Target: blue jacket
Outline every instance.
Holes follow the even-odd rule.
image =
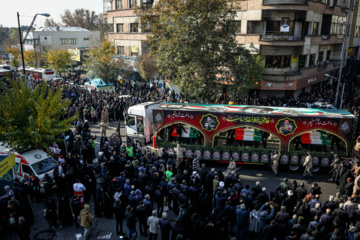
[[[240,228],[244,228],[246,226],[248,218],[249,218],[249,214],[247,210],[245,209],[237,209],[235,213],[236,213],[236,219],[237,227]]]
[[[271,210],[270,214],[265,215],[267,216],[261,217],[261,213],[266,210],[265,209],[266,205],[264,204],[260,209],[260,217],[259,222],[260,232],[262,232],[265,226],[265,225],[269,224],[272,219],[274,219],[275,211],[274,207],[273,209],[272,207]]]

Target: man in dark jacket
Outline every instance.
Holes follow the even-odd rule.
[[[129,205],[126,210],[127,210],[125,215],[126,217],[126,222],[128,229],[128,235],[129,239],[134,238],[136,239],[137,238],[137,234],[136,225],[137,220],[134,214],[133,213],[133,207]]]
[[[125,216],[125,210],[122,205],[121,199],[119,197],[119,200],[114,204],[113,209],[115,215],[116,223],[116,229],[117,235],[126,235],[123,232],[123,220]]]
[[[79,198],[79,196],[75,195],[72,201],[71,200],[71,205],[73,213],[74,220],[76,228],[79,228],[78,219],[80,212],[82,209],[81,204]]]
[[[236,225],[237,223],[236,232],[236,238],[241,240],[244,233],[247,226],[247,221],[249,217],[249,214],[246,208],[245,204],[241,204],[240,209],[237,209],[235,213],[236,215]]]
[[[270,223],[270,225],[266,225],[263,230],[262,235],[262,240],[273,240],[276,234],[277,229],[276,226],[276,221],[274,220],[273,219]]]
[[[163,212],[162,214],[162,218],[160,219],[159,220],[160,229],[161,233],[161,240],[169,240],[170,238],[171,225],[169,221],[167,219],[167,212]]]
[[[139,205],[136,209],[137,214],[139,221],[139,223],[140,235],[146,237],[147,235],[147,218],[148,214],[147,210],[143,201],[141,201]]]
[[[295,205],[296,207],[297,202],[296,198],[293,195],[293,194],[292,190],[288,190],[287,195],[287,196],[284,200],[282,204],[282,205],[286,207],[286,210],[290,217],[292,215]]]
[[[295,190],[295,194],[296,196],[298,201],[302,201],[305,197],[307,195],[307,191],[304,187],[304,183],[301,183],[300,187],[299,187]]]

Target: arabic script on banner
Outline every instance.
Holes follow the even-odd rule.
[[[330,120],[328,120],[322,121],[321,119],[317,118],[313,119],[307,124],[308,129],[309,128],[319,126],[328,126],[326,125],[332,126],[333,124],[334,123]]]
[[[231,122],[237,121],[247,123],[254,123],[259,124],[268,123],[270,122],[270,118],[268,117],[262,117],[244,116],[228,116],[226,119],[226,121]]]

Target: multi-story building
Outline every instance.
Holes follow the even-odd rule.
[[[347,18],[349,11],[350,0],[243,0],[237,13],[235,24],[238,26],[236,40],[248,48],[252,45],[259,50],[256,54],[260,54],[264,67],[263,80],[256,90],[257,96],[264,97],[269,95],[282,96],[297,96],[303,91],[310,91],[315,84],[323,84],[327,79],[324,74],[336,75],[340,65],[341,54],[344,41]],[[106,15],[109,24],[112,30],[107,36],[116,46],[118,55],[131,61],[136,61],[136,56],[148,53],[148,47],[145,42],[148,32],[143,32],[136,22],[137,18],[134,13],[134,8],[142,3],[149,7],[157,2],[153,0],[112,0]]]
[[[62,49],[66,50],[71,49],[83,49],[92,47],[98,45],[100,41],[100,31],[90,31],[86,29],[78,27],[46,27],[30,31],[24,42],[24,50],[34,50],[38,51],[43,50],[46,48]],[[26,30],[23,34],[24,39],[26,35]]]

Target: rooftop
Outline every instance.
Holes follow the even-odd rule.
[[[43,32],[48,31],[89,31],[89,30],[79,27],[42,27],[38,29],[35,30],[38,31],[45,31]]]

